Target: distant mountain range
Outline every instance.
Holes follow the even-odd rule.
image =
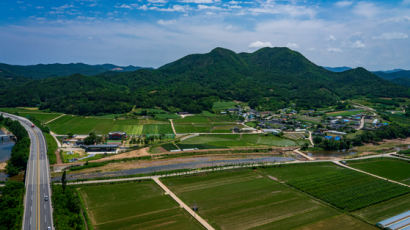
[[[35,79],[39,79],[52,77],[56,77],[67,76],[75,74],[80,74],[84,75],[91,76],[103,73],[109,71],[125,72],[126,71],[134,71],[142,68],[141,67],[133,66],[132,65],[126,66],[118,66],[110,64],[94,65],[90,65],[81,63],[59,64],[48,64],[26,65],[12,65],[0,63],[0,76],[7,77],[23,77]]]
[[[264,110],[274,110],[294,104],[298,108],[312,108],[333,105],[342,100],[359,96],[372,97],[410,97],[410,88],[398,85],[383,79],[363,68],[358,68],[336,73],[316,65],[297,52],[286,48],[276,48],[263,48],[251,53],[236,53],[230,50],[222,48],[216,48],[205,54],[192,54],[156,69],[139,69],[135,71],[127,72],[106,71],[94,76],[86,76],[79,74],[64,77],[39,79],[32,76],[40,76],[29,72],[24,75],[34,78],[32,79],[21,77],[3,77],[0,81],[0,107],[29,106],[39,106],[43,109],[84,115],[129,112],[133,106],[143,108],[160,108],[173,112],[177,111],[200,112],[206,110],[211,110],[214,102],[222,100],[230,101],[235,100],[246,102],[253,108]]]
[[[396,69],[392,69],[394,70],[380,71],[373,71],[373,73],[382,78],[388,80],[397,84],[405,86],[410,87],[410,70]],[[341,72],[352,69],[349,67],[323,67],[330,71],[335,72]]]

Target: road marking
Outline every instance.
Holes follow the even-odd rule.
[[[40,150],[39,143],[40,145],[37,134],[35,134],[36,138],[37,146],[37,163],[36,161],[37,169],[37,214],[36,212],[37,218],[37,229],[41,230],[40,215],[41,217],[40,212],[40,177],[39,156]]]

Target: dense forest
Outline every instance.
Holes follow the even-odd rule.
[[[12,149],[10,158],[8,161],[7,168],[6,168],[8,176],[13,176],[26,169],[29,155],[30,147],[30,140],[27,132],[24,128],[18,121],[14,121],[9,118],[5,118],[0,114],[0,126],[5,126],[8,130],[14,134],[17,140],[15,144]]]
[[[24,208],[23,204],[25,187],[23,182],[12,181],[8,180],[4,187],[0,187],[0,230],[21,229],[22,219],[23,212]]]
[[[8,180],[5,185],[6,186],[0,188],[0,230],[5,229],[21,229],[23,210],[24,183],[15,181]],[[21,126],[19,122],[4,117],[0,114],[0,125],[5,127],[16,136],[17,140],[12,149],[11,155],[6,168],[8,176],[13,176],[26,169],[30,145],[30,140],[26,131],[23,126]]]
[[[299,53],[286,48],[263,48],[253,53],[238,53],[222,48],[217,48],[206,54],[196,54],[190,55],[156,69],[142,69],[132,72],[107,72],[94,76],[73,75],[64,77],[34,80],[18,77],[3,77],[4,81],[0,85],[0,107],[31,106],[38,106],[42,109],[47,109],[67,113],[85,115],[129,112],[133,106],[145,108],[152,108],[156,107],[173,112],[179,111],[198,112],[205,110],[211,110],[213,102],[220,100],[236,100],[246,102],[253,108],[264,110],[274,110],[293,103],[299,108],[321,107],[334,104],[341,100],[358,96],[375,97],[410,97],[410,88],[398,85],[382,79],[362,68],[354,69],[338,73],[332,72],[314,64]]]

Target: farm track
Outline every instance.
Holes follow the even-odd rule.
[[[46,125],[62,117],[66,115],[67,114],[61,114],[61,115],[48,121],[43,124]]]
[[[369,175],[370,176],[376,177],[376,178],[380,179],[393,183],[410,188],[410,185],[405,184],[394,180],[388,179],[384,177],[379,176],[365,171],[351,167],[341,163],[338,161],[331,161],[335,164],[342,167],[352,170]]]
[[[193,217],[202,225],[208,230],[215,230],[211,225],[194,211],[187,205],[177,196],[164,184],[159,180],[159,177],[153,177],[152,179],[154,180],[156,184],[160,186],[166,193],[168,195],[169,195],[183,208]]]

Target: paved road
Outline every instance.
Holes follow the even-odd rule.
[[[31,140],[30,153],[26,172],[25,181],[26,190],[24,202],[23,230],[30,230],[34,229],[39,230],[48,229],[48,227],[53,228],[51,198],[50,181],[49,164],[46,152],[47,150],[45,139],[40,129],[36,127],[32,128],[29,120],[21,117],[9,114],[3,113],[4,117],[9,117],[20,122],[27,131]],[[45,200],[45,196],[49,197],[48,201]]]

